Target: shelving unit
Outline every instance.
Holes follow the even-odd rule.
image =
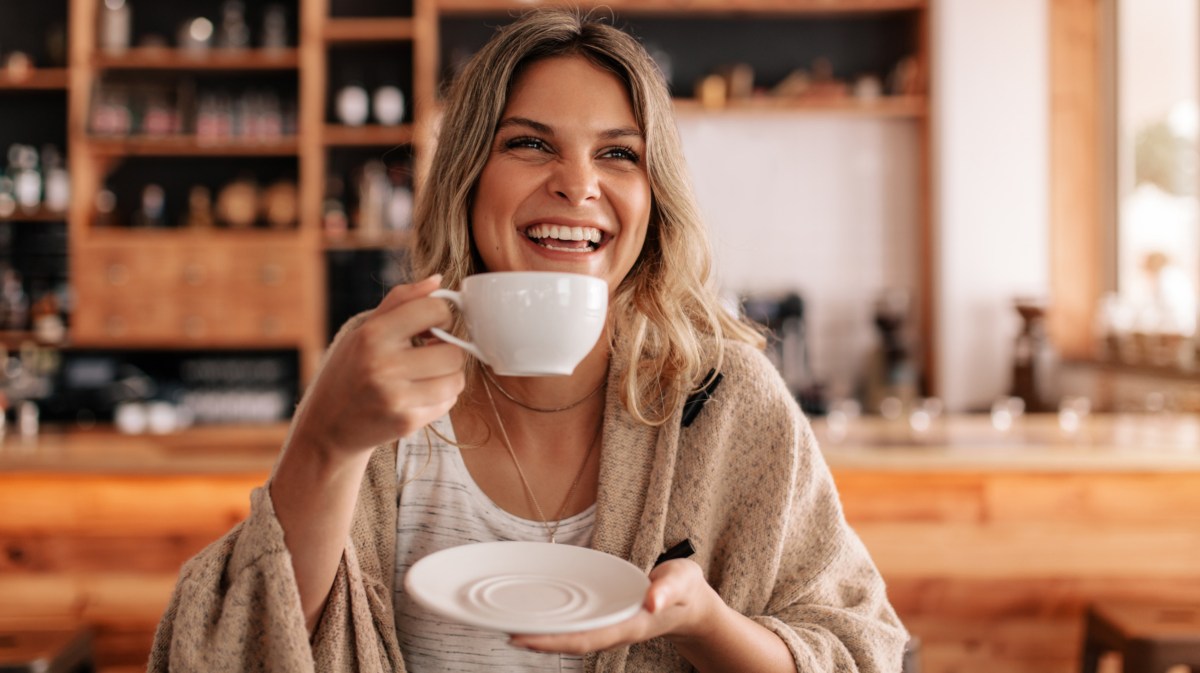
[[[19,222],[23,223],[54,222],[62,222],[65,218],[65,214],[41,209],[31,213],[25,213],[18,209],[16,212],[9,216],[0,216],[0,222]]]
[[[22,331],[0,330],[0,346],[10,351],[21,348],[25,344],[31,342],[37,343],[36,335],[30,331]]]
[[[410,41],[416,39],[416,24],[412,18],[399,17],[395,18],[373,18],[331,18],[325,23],[322,34],[326,44],[347,44]]]
[[[0,71],[0,91],[41,91],[66,90],[68,83],[68,70],[64,68],[39,68],[31,70],[28,74],[15,77],[6,71]]]
[[[410,145],[414,142],[415,134],[413,125],[405,124],[390,126],[377,125],[349,126],[333,124],[326,124],[323,128],[322,141],[328,147],[379,147],[383,148],[395,146]]]
[[[284,137],[271,141],[234,139],[217,141],[205,141],[192,136],[131,136],[119,138],[93,138],[89,143],[91,151],[98,157],[296,157],[299,152],[299,143],[296,137]]]
[[[99,70],[161,70],[185,72],[190,71],[255,71],[296,70],[299,65],[299,51],[293,48],[272,50],[256,49],[227,50],[216,48],[204,51],[200,51],[153,47],[134,47],[120,54],[95,53],[91,56],[92,66]]]
[[[95,0],[61,0],[68,5],[68,68],[35,68],[16,80],[0,71],[0,93],[26,96],[24,92],[59,91],[66,93],[67,151],[74,195],[68,214],[13,215],[11,222],[67,221],[73,278],[85,278],[93,258],[122,251],[141,256],[157,255],[160,265],[178,257],[183,247],[196,245],[215,260],[234,253],[283,255],[296,274],[286,302],[304,308],[292,316],[293,346],[301,352],[302,378],[310,379],[333,325],[328,325],[327,256],[405,249],[411,239],[403,232],[363,237],[354,231],[328,236],[321,228],[327,177],[369,157],[410,161],[415,191],[419,192],[432,150],[439,89],[447,65],[441,21],[476,21],[490,28],[534,6],[581,6],[576,2],[504,0],[416,0],[402,4],[358,2],[338,7],[341,0],[291,0],[295,43],[287,48],[191,51],[159,47],[132,47],[120,54],[102,53],[95,44],[98,6]],[[297,227],[289,232],[211,232],[200,237],[95,227],[96,197],[110,174],[133,161],[227,162],[230,176],[263,161],[295,178],[299,197]],[[294,77],[297,133],[261,142],[235,138],[210,143],[190,134],[108,137],[88,134],[89,112],[97,82],[110,77],[136,79],[204,78],[221,83]],[[904,39],[912,43],[923,82],[930,63],[926,37],[928,0],[612,0],[596,7],[633,22],[716,21],[883,21],[905,16]],[[691,98],[678,98],[674,105],[681,116],[737,114],[896,119],[919,125],[922,148],[928,148],[928,98],[924,93],[860,100],[853,98],[780,98],[758,95],[712,109]],[[380,59],[400,73],[407,110],[402,124],[349,126],[337,122],[331,111],[342,73],[331,71],[331,63],[349,56]],[[86,312],[112,309],[111,298],[93,284],[79,282],[83,331],[73,331],[71,341],[99,347],[129,347],[135,341],[87,331],[87,326],[104,324]],[[927,363],[932,363],[932,283],[926,264],[919,264],[923,324],[919,327]],[[928,215],[928,158],[921,158],[920,249],[931,248]],[[163,346],[193,347],[197,341],[180,331],[177,341],[169,332],[159,341]],[[255,292],[225,289],[227,303],[234,306]],[[146,287],[144,293],[163,295],[163,287]]]
[[[823,99],[816,98],[810,99],[773,98],[765,96],[741,100],[731,100],[716,108],[705,107],[702,103],[694,99],[675,99],[675,109],[678,114],[719,114],[727,112],[802,115],[834,115],[854,117],[922,118],[928,113],[928,105],[924,96],[887,96],[876,99],[862,100],[851,98]]]

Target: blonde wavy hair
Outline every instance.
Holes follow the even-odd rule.
[[[687,394],[703,386],[709,369],[720,370],[727,338],[763,347],[762,333],[723,307],[712,274],[712,252],[688,177],[668,90],[656,64],[636,39],[591,14],[572,10],[533,10],[500,30],[468,63],[449,89],[436,150],[415,211],[416,244],[411,264],[414,279],[442,272],[446,287],[457,287],[466,276],[486,271],[472,241],[469,216],[475,187],[485,164],[512,85],[526,64],[556,56],[581,56],[618,76],[628,89],[636,120],[646,140],[645,163],[652,195],[649,227],[643,251],[609,302],[610,347],[630,363],[621,382],[622,403],[639,422],[661,426],[681,406]],[[460,319],[452,330],[464,333]]]

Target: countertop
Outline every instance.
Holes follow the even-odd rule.
[[[1163,413],[1159,414],[1086,415],[1073,431],[1064,430],[1057,414],[1028,414],[1016,419],[1006,431],[995,428],[989,415],[952,415],[934,419],[925,431],[915,431],[907,419],[891,421],[874,416],[851,419],[841,433],[825,419],[813,419],[813,426],[831,468],[917,470],[1100,471],[1200,471],[1200,415]]]
[[[988,415],[949,415],[934,419],[926,431],[914,431],[907,419],[891,421],[875,416],[852,419],[840,433],[824,418],[813,418],[813,426],[828,463],[833,469],[1067,471],[1200,471],[1200,416],[1179,414],[1135,415],[1089,415],[1074,432],[1063,431],[1056,414],[1022,416],[1006,431],[995,429]],[[88,430],[48,428],[31,441],[9,433],[0,442],[0,473],[219,474],[264,474],[271,469],[286,436],[286,424],[194,428],[167,435],[124,435],[103,427]]]
[[[198,427],[163,435],[148,434],[132,435],[120,434],[109,426],[85,430],[48,427],[34,438],[24,438],[9,432],[0,443],[0,472],[147,474],[255,474],[269,472],[286,438],[287,424],[280,424]]]

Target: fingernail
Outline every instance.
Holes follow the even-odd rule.
[[[656,595],[652,600],[651,605],[652,608],[651,613],[658,613],[662,609],[664,601],[663,597],[660,595]]]

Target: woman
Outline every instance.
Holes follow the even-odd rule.
[[[414,277],[426,279],[393,289],[378,308],[343,327],[296,416],[269,486],[254,492],[250,517],[186,566],[155,640],[151,670],[402,671],[480,670],[729,671],[898,671],[905,637],[867,553],[842,517],[835,489],[805,420],[764,355],[757,332],[723,312],[711,284],[707,243],[687,181],[666,87],[645,51],[625,33],[572,12],[533,12],[502,31],[469,63],[450,94],[437,151],[418,211]],[[501,636],[442,622],[413,603],[403,592],[403,574],[414,561],[437,549],[500,538],[585,545],[623,558],[648,571],[651,582],[641,612],[623,623],[580,633]],[[512,378],[499,377],[452,346],[426,337],[432,326],[463,332],[445,303],[428,295],[476,272],[554,269],[604,278],[611,294],[608,331],[570,377]],[[686,538],[697,547],[695,557],[654,564],[663,550]]]

